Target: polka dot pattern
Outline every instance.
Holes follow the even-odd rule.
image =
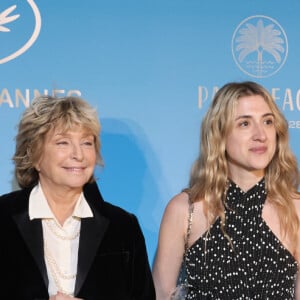
[[[190,288],[186,299],[196,299],[233,300],[241,299],[246,300],[262,299],[291,300],[295,298],[295,281],[297,273],[297,263],[291,254],[280,242],[270,229],[262,218],[262,208],[267,196],[264,179],[263,179],[248,191],[244,192],[234,183],[230,182],[226,197],[226,225],[225,229],[231,239],[232,245],[222,233],[219,219],[212,225],[208,233],[199,238],[188,250],[186,257],[186,271]]]

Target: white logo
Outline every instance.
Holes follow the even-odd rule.
[[[21,55],[29,49],[34,43],[37,39],[39,35],[41,27],[41,16],[38,8],[33,0],[27,0],[27,1],[31,8],[33,12],[35,20],[35,24],[34,29],[32,33],[23,45],[15,51],[13,51],[8,54],[3,55],[3,57],[0,56],[0,64],[3,64],[11,60],[12,60]],[[0,12],[0,39],[3,34],[11,33],[9,26],[18,19],[22,15],[18,14],[10,15],[15,11],[18,6],[14,5],[6,9],[2,12]]]
[[[246,74],[252,77],[260,78],[272,76],[280,70],[286,61],[288,53],[288,43],[286,35],[283,29],[277,21],[269,17],[261,15],[255,15],[247,18],[240,23],[233,34],[232,43],[232,55],[238,67]]]

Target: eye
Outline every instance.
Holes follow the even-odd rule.
[[[56,144],[59,145],[67,145],[68,143],[68,141],[64,140],[59,140],[61,141],[57,141]]]
[[[247,127],[249,125],[249,121],[245,120],[240,122],[239,122],[238,126],[239,124],[239,127]]]
[[[88,139],[84,139],[81,144],[88,147],[94,146],[94,138],[86,138]]]
[[[93,146],[94,144],[94,143],[90,141],[86,141],[82,143],[86,146]]]
[[[269,118],[267,119],[263,122],[267,125],[273,125],[274,123],[274,122],[273,118]]]

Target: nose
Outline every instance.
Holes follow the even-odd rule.
[[[72,159],[79,161],[82,161],[83,159],[83,152],[81,148],[81,145],[76,143],[73,143],[72,146],[72,151],[71,156],[72,154]]]
[[[256,140],[261,141],[265,141],[267,136],[266,135],[265,129],[263,125],[265,124],[257,124],[254,126],[253,139]]]

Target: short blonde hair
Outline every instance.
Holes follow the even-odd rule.
[[[40,96],[33,100],[31,106],[26,109],[23,114],[18,126],[18,132],[16,138],[16,149],[13,158],[15,165],[15,175],[20,187],[23,188],[34,186],[38,183],[39,176],[35,166],[41,156],[43,149],[43,144],[47,133],[55,128],[59,128],[66,131],[77,125],[89,131],[93,134],[95,141],[95,147],[97,158],[97,163],[102,166],[103,162],[100,152],[101,143],[100,142],[100,131],[101,127],[96,110],[89,105],[85,100],[77,97],[66,97],[60,98],[49,96]],[[91,181],[95,178],[92,176]]]

